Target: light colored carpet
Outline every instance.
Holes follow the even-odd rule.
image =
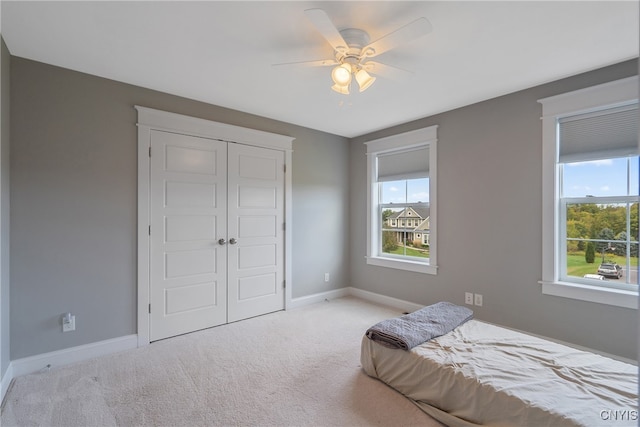
[[[274,313],[153,343],[149,346],[17,378],[7,397],[0,420],[2,426],[329,426],[442,426],[407,399],[384,384],[367,376],[361,369],[359,359],[361,338],[368,327],[383,319],[400,315],[400,311],[376,305],[351,297],[346,297],[284,312]]]

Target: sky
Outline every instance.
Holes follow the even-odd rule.
[[[421,179],[415,179],[404,181],[392,181],[382,183],[381,203],[413,203],[418,202],[429,203],[429,178],[423,178]]]
[[[612,159],[565,164],[563,175],[563,197],[575,197],[596,196],[600,197],[630,195],[639,195],[639,165],[640,161],[638,156],[630,159],[626,158]],[[383,182],[382,187],[382,203],[398,203],[429,202],[429,178],[404,181]]]
[[[629,195],[638,195],[639,177],[638,169],[639,165],[638,157],[629,159],[624,158],[565,164],[563,175],[563,197],[572,197],[601,196],[599,197]]]

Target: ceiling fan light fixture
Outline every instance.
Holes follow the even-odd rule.
[[[356,80],[359,86],[359,91],[362,92],[364,91],[368,88],[375,82],[376,78],[372,76],[363,69],[360,69],[355,75]]]
[[[325,11],[318,8],[312,8],[304,11],[307,17],[316,29],[332,47],[334,52],[334,59],[288,64],[304,64],[316,66],[334,65],[331,74],[334,84],[331,89],[342,94],[349,94],[350,84],[354,77],[358,84],[360,93],[366,90],[377,80],[368,73],[370,72],[384,76],[391,74],[399,75],[404,74],[412,74],[404,70],[383,64],[369,61],[369,58],[373,58],[398,46],[423,36],[432,31],[432,24],[424,17],[419,18],[371,42],[369,35],[366,31],[356,28],[345,28],[339,30]],[[364,70],[364,66],[369,72]]]
[[[340,85],[336,83],[330,88],[333,90],[341,94],[347,95],[350,93],[349,90],[349,84],[345,85]]]
[[[342,63],[333,69],[331,75],[332,79],[336,85],[341,86],[348,86],[351,81],[351,65],[346,63]]]

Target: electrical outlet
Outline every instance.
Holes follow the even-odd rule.
[[[474,294],[470,292],[465,292],[465,304],[472,305],[474,304]]]
[[[325,282],[329,282],[330,278],[330,274],[329,273],[325,273],[324,276],[324,280]]]
[[[69,313],[64,316],[63,315],[62,324],[62,328],[63,332],[75,331],[75,316]]]
[[[477,306],[482,306],[483,304],[483,295],[481,294],[474,294],[474,304]]]

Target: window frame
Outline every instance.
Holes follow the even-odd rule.
[[[437,274],[437,211],[436,207],[437,195],[437,125],[428,127],[391,136],[366,142],[367,170],[367,243],[366,261],[368,265],[372,265],[434,275]],[[379,187],[377,179],[377,160],[379,155],[412,149],[421,147],[429,147],[429,216],[430,222],[429,235],[430,247],[428,263],[414,261],[402,256],[390,256],[382,254],[380,248],[381,232],[381,221],[378,214],[379,206]]]
[[[557,125],[560,118],[625,105],[638,101],[638,76],[634,76],[538,100],[542,105],[542,263],[542,294],[551,295],[633,309],[638,309],[638,291],[620,289],[579,281],[567,281],[561,279],[562,263],[565,258],[562,252],[564,246],[561,239],[563,227],[560,223],[562,217],[560,164],[558,162]]]

